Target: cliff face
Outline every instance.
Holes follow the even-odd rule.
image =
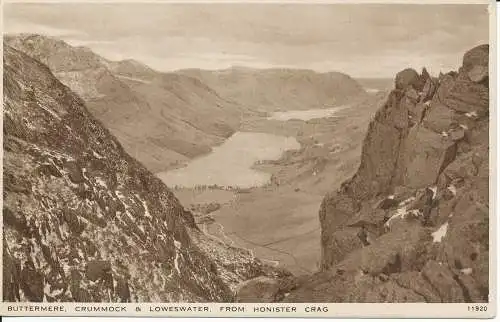
[[[3,214],[4,226],[3,273],[3,301],[59,301],[104,302],[232,301],[237,284],[247,279],[262,275],[276,276],[247,252],[230,247],[202,234],[196,227],[192,214],[184,209],[164,184],[124,151],[118,142],[87,110],[82,100],[56,79],[47,66],[4,44],[4,193]]]
[[[363,302],[483,302],[488,301],[488,234],[489,130],[488,45],[481,45],[470,50],[463,56],[463,65],[459,70],[432,79],[425,69],[419,74],[411,69],[402,70],[396,77],[395,86],[385,104],[376,114],[370,125],[363,144],[360,166],[356,174],[336,191],[325,197],[320,210],[320,219],[322,230],[322,272],[311,277],[288,297],[286,301]]]

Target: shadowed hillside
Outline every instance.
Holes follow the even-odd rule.
[[[128,152],[142,162],[152,171],[157,172],[170,168],[181,162],[210,151],[211,147],[219,144],[237,130],[242,116],[249,112],[222,98],[211,89],[197,79],[174,73],[160,73],[138,62],[131,60],[112,62],[94,53],[88,48],[71,46],[63,41],[39,35],[5,36],[6,43],[47,65],[58,79],[85,100],[90,112],[106,126],[113,133]]]
[[[83,101],[68,88],[58,81],[46,66],[9,46],[4,45],[4,172],[3,176],[4,188],[3,213],[4,226],[3,253],[3,301],[151,302],[197,302],[232,301],[235,288],[241,282],[249,278],[266,275],[274,277],[287,275],[267,268],[246,251],[228,246],[214,238],[201,233],[195,224],[193,214],[183,208],[170,190],[141,164],[127,154],[116,139],[88,111]]]

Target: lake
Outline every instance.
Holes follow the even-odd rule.
[[[300,149],[300,145],[294,137],[287,137],[264,133],[242,132],[236,132],[221,145],[214,148],[211,153],[193,160],[186,167],[156,174],[169,187],[176,187],[192,188],[196,186],[213,185],[246,188],[261,186],[270,182],[271,174],[253,169],[252,168],[255,163],[260,160],[278,160],[286,150]]]
[[[298,110],[285,111],[281,112],[275,112],[271,114],[268,118],[268,120],[273,120],[286,121],[294,119],[302,120],[303,121],[307,121],[312,119],[330,117],[334,116],[337,112],[350,106],[344,105],[335,107],[320,109]]]

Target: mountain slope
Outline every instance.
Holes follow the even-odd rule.
[[[182,207],[171,191],[141,164],[127,154],[116,139],[88,112],[83,101],[68,88],[58,81],[45,65],[4,44],[4,191],[3,214],[4,225],[3,256],[3,297],[5,301],[152,302],[187,301],[232,301],[236,284],[256,276],[281,274],[265,267],[246,251],[235,249],[201,233],[194,223],[193,215]]]
[[[241,117],[246,111],[220,97],[210,88],[193,78],[172,73],[159,73],[142,64],[132,60],[114,62],[104,59],[85,47],[73,47],[60,40],[38,35],[5,36],[6,42],[13,47],[46,64],[61,82],[68,86],[85,100],[90,111],[96,117],[117,137],[126,150],[142,162],[152,171],[159,172],[195,156],[209,152],[211,147],[220,143],[238,128]]]
[[[421,75],[411,69],[402,70],[396,77],[395,85],[386,102],[371,122],[363,144],[361,162],[357,173],[339,189],[324,198],[320,212],[322,235],[322,271],[305,280],[286,300],[294,302],[487,302],[489,294],[489,203],[488,198],[489,168],[488,164],[489,144],[488,45],[481,45],[468,51],[458,72],[451,72],[434,79],[424,69]]]
[[[198,79],[212,88],[222,95],[242,105],[261,111],[286,110],[300,110],[318,108],[343,104],[351,99],[366,94],[361,85],[347,75],[338,72],[318,73],[311,70],[289,69],[257,69],[234,67],[225,70],[215,71],[210,71],[195,69],[179,70],[180,74],[187,75]]]

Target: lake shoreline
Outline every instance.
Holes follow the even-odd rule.
[[[206,219],[214,221],[214,227],[210,234],[217,233],[219,224],[224,228],[224,234],[237,246],[252,251],[257,258],[266,260],[279,261],[279,266],[299,275],[317,271],[321,255],[319,218],[318,213],[323,196],[349,177],[357,170],[362,141],[371,116],[371,111],[375,111],[377,106],[372,101],[370,105],[342,110],[335,116],[304,121],[298,120],[279,121],[260,118],[247,119],[238,130],[246,132],[258,132],[284,136],[293,136],[300,145],[300,149],[284,151],[277,159],[254,162],[250,168],[275,176],[280,185],[268,184],[247,189],[173,189],[174,193],[187,209],[192,205],[201,205],[216,202],[220,204],[218,209],[208,214]],[[204,215],[195,210],[194,215],[200,221]]]

